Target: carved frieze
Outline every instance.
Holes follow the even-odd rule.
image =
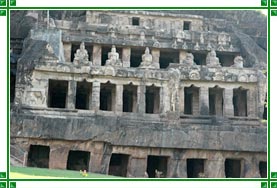
[[[224,76],[223,72],[215,72],[214,77],[213,75],[213,80],[216,81],[224,81]]]
[[[238,81],[241,82],[248,82],[248,76],[245,74],[240,74],[238,77]]]
[[[192,80],[200,80],[201,76],[200,78],[200,74],[199,71],[193,70],[189,73],[189,79]]]
[[[26,105],[35,106],[40,106],[44,105],[46,98],[45,99],[45,94],[43,89],[40,90],[36,89],[28,89],[30,90],[26,90],[25,99],[25,101]]]

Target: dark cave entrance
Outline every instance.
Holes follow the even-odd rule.
[[[77,151],[70,150],[68,155],[67,164],[67,169],[70,170],[78,170],[76,171],[84,170],[88,171],[89,167],[90,156],[90,152],[82,151],[75,150]]]
[[[109,166],[109,170],[108,174],[111,175],[125,177],[127,176],[127,171],[129,160],[129,155],[123,154],[117,154],[113,153],[110,160]]]
[[[32,167],[45,168],[49,168],[49,158],[50,148],[49,146],[35,145],[30,145],[30,147],[28,155],[27,166]]]

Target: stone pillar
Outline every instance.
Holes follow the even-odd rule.
[[[66,99],[67,103],[67,108],[70,109],[75,109],[76,93],[77,82],[73,80],[70,80],[68,83],[68,84],[67,101]]]
[[[192,104],[192,114],[195,115],[199,115],[200,113],[200,89],[197,90],[197,89],[193,91]]]
[[[208,87],[201,86],[199,89],[199,101],[200,115],[209,115],[209,91]]]
[[[144,85],[139,85],[138,88],[137,95],[138,103],[137,101],[138,107],[138,108],[137,112],[140,113],[145,113],[145,98],[146,86]]]
[[[215,96],[216,101],[215,102],[215,110],[216,114],[222,116],[223,114],[222,109],[223,111],[222,104],[222,97],[223,99],[222,93],[218,92],[217,92]]]
[[[25,151],[23,157],[23,162],[22,166],[25,167],[27,167],[28,157],[28,152]]]
[[[170,159],[168,165],[169,163],[168,167],[169,167],[167,171],[168,171],[167,174],[167,178],[186,178],[187,176],[187,163],[185,159],[180,159],[176,158],[178,159]]]
[[[257,101],[256,94],[257,92],[253,89],[249,89],[247,92],[247,116],[250,117],[257,117],[257,111],[256,113],[257,105]]]
[[[216,158],[206,160],[204,169],[204,173],[207,178],[225,178],[225,170],[224,172],[225,166],[225,161],[221,154],[220,156],[222,157]],[[217,157],[217,154],[216,155]]]
[[[158,63],[159,64],[160,50],[158,49],[152,49],[151,53],[153,58],[153,63]]]
[[[186,56],[187,52],[183,50],[180,50],[179,55],[179,62],[181,65],[186,58]]]
[[[261,178],[261,176],[259,170],[259,161],[258,161],[253,157],[246,157],[246,159],[245,157],[243,161],[242,159],[241,166],[242,170],[241,171],[241,177],[244,178]]]
[[[164,87],[160,87],[159,92],[160,97],[159,106],[159,113],[164,113],[165,111],[165,107],[166,105],[164,95],[165,97],[165,94],[164,89],[165,91]]]
[[[226,116],[234,116],[234,112],[233,99],[233,88],[227,88],[225,89],[224,90],[224,107],[223,105],[224,110],[223,115]]]
[[[184,114],[184,104],[185,98],[184,87],[180,87],[182,88],[179,88],[179,110],[181,114]]]
[[[147,158],[135,157],[131,157],[130,162],[129,160],[129,165],[127,174],[131,177],[144,177],[145,175],[146,170],[147,172]]]
[[[130,47],[126,47],[122,49],[122,57],[123,67],[130,67],[130,62],[131,52],[131,48]]]
[[[93,47],[93,53],[92,57],[93,55],[93,61],[92,59],[93,65],[100,66],[101,66],[102,53],[102,49],[101,45],[95,44]]]
[[[91,109],[95,111],[98,111],[100,107],[100,82],[96,81],[94,81],[92,85],[92,98],[91,96],[92,105]]]
[[[112,148],[110,145],[100,142],[94,142],[93,146],[93,150],[91,151],[89,167],[89,171],[91,172],[104,174],[108,174],[109,167],[109,163],[111,155]]]
[[[115,104],[116,104],[115,109],[116,112],[122,112],[123,110],[123,85],[121,84],[117,84],[116,87],[116,94],[115,101],[116,99]]]
[[[162,113],[166,113],[166,112],[170,111],[170,91],[168,90],[168,86],[166,87],[167,86],[162,86],[160,89],[160,101],[162,102],[159,104],[163,106],[160,106],[161,110],[160,112]]]
[[[64,44],[63,42],[64,53],[65,61],[67,62],[71,62],[71,54],[72,44],[70,43],[65,42]]]
[[[67,162],[69,150],[66,148],[58,146],[59,147],[55,148],[51,147],[49,157],[49,169],[66,169],[67,166]]]
[[[165,113],[170,111],[170,91],[168,89],[168,85],[166,89],[165,87],[163,90],[163,96],[164,100],[163,98],[163,103],[164,105],[163,110]]]

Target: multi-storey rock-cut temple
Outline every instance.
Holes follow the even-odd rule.
[[[267,70],[266,17],[255,11],[141,11],[128,10],[115,11],[90,10],[84,11],[11,11],[11,31],[10,98],[11,164],[54,169],[85,170],[92,172],[126,177],[203,178],[254,178],[267,176],[267,132],[266,119]]]

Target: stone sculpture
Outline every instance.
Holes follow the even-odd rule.
[[[240,68],[243,68],[243,60],[242,56],[236,56],[234,59],[234,65],[233,63],[232,67]]]
[[[82,63],[84,64],[88,64],[89,60],[88,62],[88,53],[86,49],[85,50],[85,45],[83,41],[80,45],[80,49],[76,50],[78,51],[74,54],[74,64],[78,64]]]
[[[188,65],[195,65],[194,58],[193,54],[191,53],[187,53],[185,59],[183,60],[183,64]]]
[[[218,36],[218,44],[221,45],[228,45],[231,39],[230,40],[230,36],[225,33],[220,33]]]
[[[201,33],[200,38],[200,44],[204,44],[204,38],[203,33]]]
[[[179,84],[180,76],[180,71],[177,69],[170,69],[169,72],[169,82],[168,89],[170,92],[170,111],[174,111],[173,112],[177,111],[178,98],[179,98],[178,95]]]
[[[150,55],[150,51],[148,47],[146,47],[145,52],[142,56],[142,61],[140,65],[140,68],[158,69],[159,68],[159,64],[157,63],[153,63],[153,57],[151,53]]]
[[[122,63],[119,58],[119,53],[116,52],[116,48],[115,45],[112,45],[111,52],[108,53],[108,60],[106,60],[106,65],[118,66],[122,66]]]
[[[219,67],[221,66],[219,60],[219,59],[216,55],[216,54],[215,50],[211,50],[207,55],[206,60],[206,65],[210,67]]]

